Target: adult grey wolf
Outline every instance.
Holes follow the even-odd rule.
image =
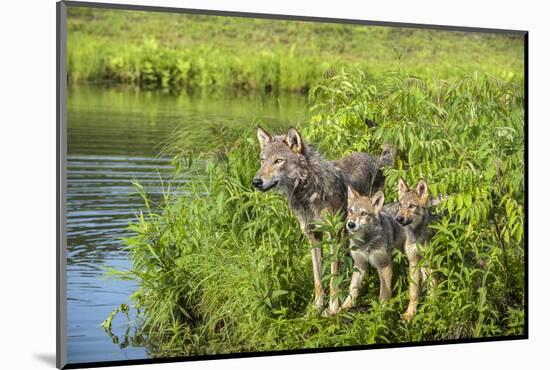
[[[321,280],[322,270],[322,253],[319,243],[322,237],[319,232],[315,232],[312,224],[321,220],[323,212],[341,213],[344,220],[347,204],[347,186],[350,185],[362,194],[368,195],[384,186],[384,178],[381,167],[393,163],[393,150],[387,147],[378,158],[365,153],[354,153],[336,161],[327,161],[309,145],[305,144],[299,132],[291,127],[285,135],[271,135],[259,126],[256,133],[261,147],[260,161],[261,165],[252,182],[253,186],[260,191],[266,191],[275,188],[287,197],[291,209],[299,221],[302,230],[313,244],[311,248],[316,308],[322,310],[324,303],[324,292]],[[335,314],[338,310],[337,289],[331,278],[328,314]],[[338,271],[338,262],[331,262],[331,273],[333,277]]]
[[[380,283],[380,291],[379,296],[380,300],[390,299],[392,295],[391,286],[393,272],[392,255],[393,247],[403,250],[406,238],[403,227],[395,220],[394,216],[387,213],[383,210],[384,200],[384,193],[379,191],[371,198],[360,194],[352,188],[348,186],[348,209],[346,227],[351,237],[350,242],[350,251],[354,265],[348,296],[342,305],[341,309],[348,309],[356,304],[356,300],[359,295],[362,278],[367,270],[370,263],[378,272]]]

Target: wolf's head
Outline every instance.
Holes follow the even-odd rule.
[[[305,161],[305,145],[298,131],[294,128],[290,128],[286,135],[272,136],[259,126],[256,131],[261,148],[260,161],[261,165],[254,178],[252,184],[255,188],[261,191],[266,191],[277,187],[284,188],[289,184],[294,182],[300,175],[299,169],[302,167]]]
[[[401,177],[398,186],[399,199],[398,206],[398,211],[395,219],[403,226],[411,225],[413,228],[417,225],[422,222],[426,212],[428,212],[429,196],[427,183],[423,180],[420,180],[417,184],[415,189],[411,189]]]
[[[376,192],[372,197],[364,196],[355,191],[352,187],[348,186],[348,204],[346,226],[347,230],[351,233],[365,232],[369,233],[375,230],[379,224],[379,215],[384,203],[384,195],[382,191]]]

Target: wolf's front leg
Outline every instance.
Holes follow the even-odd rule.
[[[339,309],[339,295],[340,291],[339,287],[335,284],[336,278],[337,273],[338,275],[339,269],[339,262],[335,253],[335,247],[331,245],[331,255],[334,259],[331,263],[330,270],[331,274],[330,283],[330,295],[329,302],[328,313],[332,315],[337,313]]]
[[[315,301],[315,305],[320,312],[323,308],[324,302],[324,292],[322,283],[321,279],[322,273],[322,252],[320,246],[315,246],[311,249],[313,272],[314,283]]]
[[[406,245],[406,253],[408,258],[409,266],[409,277],[410,281],[409,286],[409,302],[408,307],[404,315],[404,319],[409,322],[416,313],[419,298],[420,290],[420,283],[421,273],[418,265],[420,258],[416,249],[416,245]]]
[[[391,282],[392,282],[393,268],[391,260],[387,264],[377,269],[378,271],[380,283],[380,289],[379,298],[381,301],[388,300],[392,297]]]
[[[352,273],[351,281],[349,290],[349,294],[344,302],[340,308],[340,311],[348,309],[356,305],[358,296],[359,296],[362,279],[365,272],[358,269]]]

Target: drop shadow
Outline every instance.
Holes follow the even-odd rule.
[[[56,366],[56,355],[51,353],[46,353],[36,354],[35,352],[34,357],[42,362],[55,368]]]

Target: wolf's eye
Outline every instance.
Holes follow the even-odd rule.
[[[417,208],[416,207],[416,205],[412,204],[410,204],[408,208],[411,209]]]
[[[283,162],[285,160],[281,159],[277,159],[272,163],[276,164],[279,164]]]
[[[367,212],[363,211],[361,211],[360,214],[362,216],[367,216]]]

